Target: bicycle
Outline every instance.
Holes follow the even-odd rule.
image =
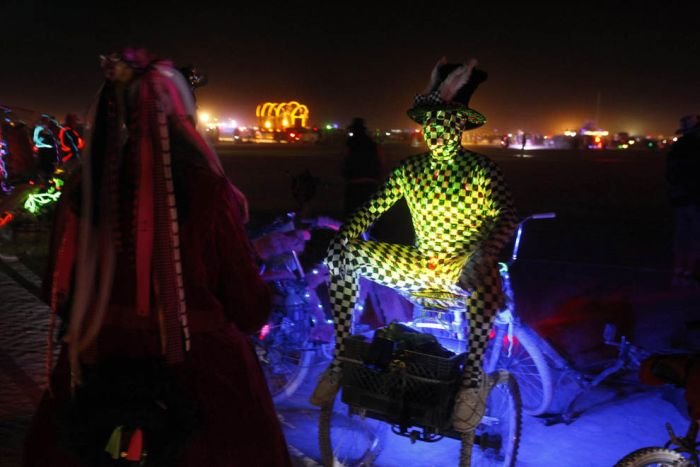
[[[509,261],[499,263],[499,271],[501,276],[505,298],[505,307],[497,314],[484,357],[484,369],[486,373],[491,373],[499,369],[507,370],[517,380],[522,400],[523,412],[529,415],[540,415],[546,412],[551,402],[553,393],[553,385],[550,367],[542,349],[546,344],[531,328],[522,322],[517,314],[510,275],[510,267],[517,260],[525,224],[530,220],[551,219],[556,217],[555,213],[541,213],[528,216],[519,223]],[[464,304],[460,303],[448,310],[432,310],[417,308],[416,319],[409,324],[419,329],[426,329],[439,337],[452,340],[454,347],[462,351],[466,345],[466,337],[464,333],[465,310]]]
[[[313,264],[306,273],[299,256],[310,236],[303,239],[294,238],[294,232],[321,230],[338,231],[342,222],[326,216],[297,220],[295,213],[291,212],[278,218],[263,228],[254,242],[268,241],[269,245],[261,248],[270,250],[260,269],[261,277],[270,283],[273,293],[273,305],[270,319],[253,340],[271,392],[274,402],[281,402],[294,394],[306,377],[315,359],[321,360],[320,364],[331,359],[334,345],[332,320],[317,292],[319,286],[327,282],[327,268],[322,264]],[[372,303],[375,309],[380,308],[378,293],[367,283],[362,289],[363,296]]]
[[[669,441],[662,447],[648,447],[639,449],[629,454],[615,464],[615,467],[671,466],[684,467],[696,467],[700,465],[699,457],[700,455],[700,443],[698,440],[698,422],[693,420],[690,424],[685,436],[681,437],[677,436],[669,423],[665,424],[669,437]]]
[[[588,373],[576,370],[544,339],[531,328],[522,322],[517,314],[510,276],[510,266],[517,261],[524,225],[531,220],[556,218],[554,213],[541,213],[526,217],[519,224],[509,261],[499,263],[505,298],[505,307],[497,314],[484,357],[484,368],[487,373],[504,368],[516,378],[520,389],[524,413],[535,416],[544,416],[545,424],[571,423],[583,413],[576,406],[581,397],[613,375],[625,370],[638,368],[641,360],[649,356],[648,352],[634,345],[623,335],[619,341],[615,341],[616,328],[612,325],[606,325],[603,334],[604,343],[618,348],[618,355],[612,363],[603,367],[598,373]],[[460,350],[465,347],[464,324],[465,309],[460,305],[444,313],[430,310],[422,312],[412,324],[419,328],[427,328],[440,337],[451,339]],[[553,371],[559,373],[561,378],[567,378],[576,382],[577,390],[560,412],[548,414],[555,390]]]
[[[269,283],[273,292],[271,316],[257,335],[253,336],[253,342],[274,402],[281,402],[294,394],[306,377],[315,355],[323,344],[312,339],[313,328],[326,322],[326,313],[315,289],[324,281],[325,269],[324,265],[315,265],[307,275],[297,255],[311,237],[303,233],[300,239],[295,232],[308,232],[295,226],[295,213],[288,213],[264,228],[259,238],[254,241],[258,250],[266,250],[264,261],[260,269],[261,277]],[[334,228],[337,222],[329,218],[318,218],[306,222],[306,227],[310,230],[318,228]],[[262,247],[261,242],[268,242]]]
[[[646,383],[652,385],[659,385],[669,383],[685,388],[687,404],[689,409],[690,423],[685,435],[681,437],[676,435],[670,423],[664,424],[669,435],[669,441],[662,447],[647,447],[636,450],[622,458],[614,467],[672,466],[691,467],[700,466],[700,441],[698,437],[700,417],[700,411],[697,406],[697,398],[691,395],[697,395],[700,390],[700,356],[696,355],[676,354],[666,355],[660,354],[644,360],[640,378]]]
[[[394,354],[386,368],[378,368],[370,358],[373,344],[362,335],[354,335],[344,339],[344,350],[339,357],[343,367],[340,391],[332,403],[322,407],[319,419],[319,445],[323,464],[327,466],[343,465],[348,466],[370,465],[379,454],[383,439],[389,426],[394,434],[409,438],[413,444],[417,441],[433,443],[445,438],[452,438],[459,442],[459,466],[471,465],[472,456],[478,458],[478,465],[514,466],[517,457],[521,430],[521,403],[517,384],[512,375],[503,370],[486,375],[488,392],[486,412],[479,426],[469,433],[460,433],[452,430],[451,415],[454,399],[462,380],[462,368],[467,354],[435,355],[420,351],[404,350],[398,355]]]
[[[609,323],[604,326],[603,337],[603,342],[607,345],[619,348],[617,354],[613,361],[603,366],[598,373],[588,373],[574,369],[571,365],[544,340],[540,339],[540,349],[554,368],[561,374],[560,379],[566,378],[575,382],[577,389],[561,411],[557,413],[549,414],[544,417],[544,422],[548,426],[560,423],[570,424],[583,414],[584,410],[577,408],[577,404],[588,392],[597,387],[614,375],[626,371],[639,369],[641,362],[652,354],[648,351],[631,343],[625,336],[621,336],[619,341],[615,341],[617,331],[615,326]]]

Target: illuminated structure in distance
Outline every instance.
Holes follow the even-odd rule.
[[[307,106],[294,101],[278,103],[268,102],[260,104],[256,107],[256,116],[258,120],[258,126],[262,129],[270,131],[283,131],[290,128],[306,128],[309,117],[309,111]]]

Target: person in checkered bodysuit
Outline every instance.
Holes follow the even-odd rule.
[[[409,158],[395,168],[384,184],[343,226],[329,248],[326,260],[331,274],[329,290],[336,333],[335,359],[322,377],[311,400],[318,406],[327,403],[336,395],[341,367],[337,358],[343,349],[343,339],[351,334],[354,307],[358,294],[358,281],[361,276],[389,287],[424,305],[438,305],[440,292],[464,296],[469,318],[469,355],[465,367],[463,391],[458,394],[455,409],[471,390],[472,398],[482,395],[481,362],[493,319],[504,300],[496,257],[501,248],[510,238],[517,223],[510,193],[498,167],[484,156],[464,150],[460,145],[462,132],[482,125],[486,120],[481,114],[467,107],[466,103],[478,84],[487,77],[483,71],[474,68],[475,61],[463,66],[446,64],[443,58],[434,69],[429,86],[425,93],[416,97],[415,105],[409,112],[410,117],[422,124],[426,143],[430,152]],[[400,198],[405,198],[411,213],[416,236],[414,245],[399,245],[360,240],[361,234]],[[455,422],[455,427],[467,432],[473,422],[460,426]]]

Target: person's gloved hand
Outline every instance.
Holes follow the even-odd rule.
[[[278,255],[294,251],[298,253],[303,252],[306,243],[310,238],[310,232],[306,230],[298,229],[290,232],[272,232],[257,239],[252,242],[257,254],[261,259],[265,260]]]

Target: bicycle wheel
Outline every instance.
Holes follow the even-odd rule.
[[[475,441],[471,451],[472,465],[486,466],[511,467],[515,465],[521,436],[522,413],[522,406],[517,382],[509,372],[501,370],[488,375],[490,388],[486,404],[486,412],[475,433]],[[469,448],[468,443],[470,439],[462,437],[462,452]],[[465,457],[463,453],[460,457],[462,463]]]
[[[383,422],[365,417],[361,411],[342,402],[341,397],[340,391],[334,402],[327,406],[321,408],[318,434],[322,465],[329,467],[340,466],[346,467],[371,465],[379,454],[389,426]]]
[[[551,371],[544,355],[539,348],[537,342],[538,337],[528,328],[518,323],[513,330],[513,344],[511,353],[508,357],[509,343],[505,326],[497,326],[496,336],[490,340],[487,347],[484,367],[486,372],[490,373],[498,369],[505,369],[514,376],[518,383],[522,400],[523,412],[530,415],[539,415],[546,412],[551,402],[553,388]]]
[[[267,346],[256,339],[255,345],[259,360],[274,402],[277,403],[285,400],[294,394],[305,378],[311,365],[313,357],[313,352],[305,349],[311,348],[307,345],[300,348],[284,348],[280,346]]]
[[[691,464],[679,453],[669,449],[657,447],[649,447],[636,450],[629,454],[615,464],[615,467],[633,467],[678,466],[690,466]]]

